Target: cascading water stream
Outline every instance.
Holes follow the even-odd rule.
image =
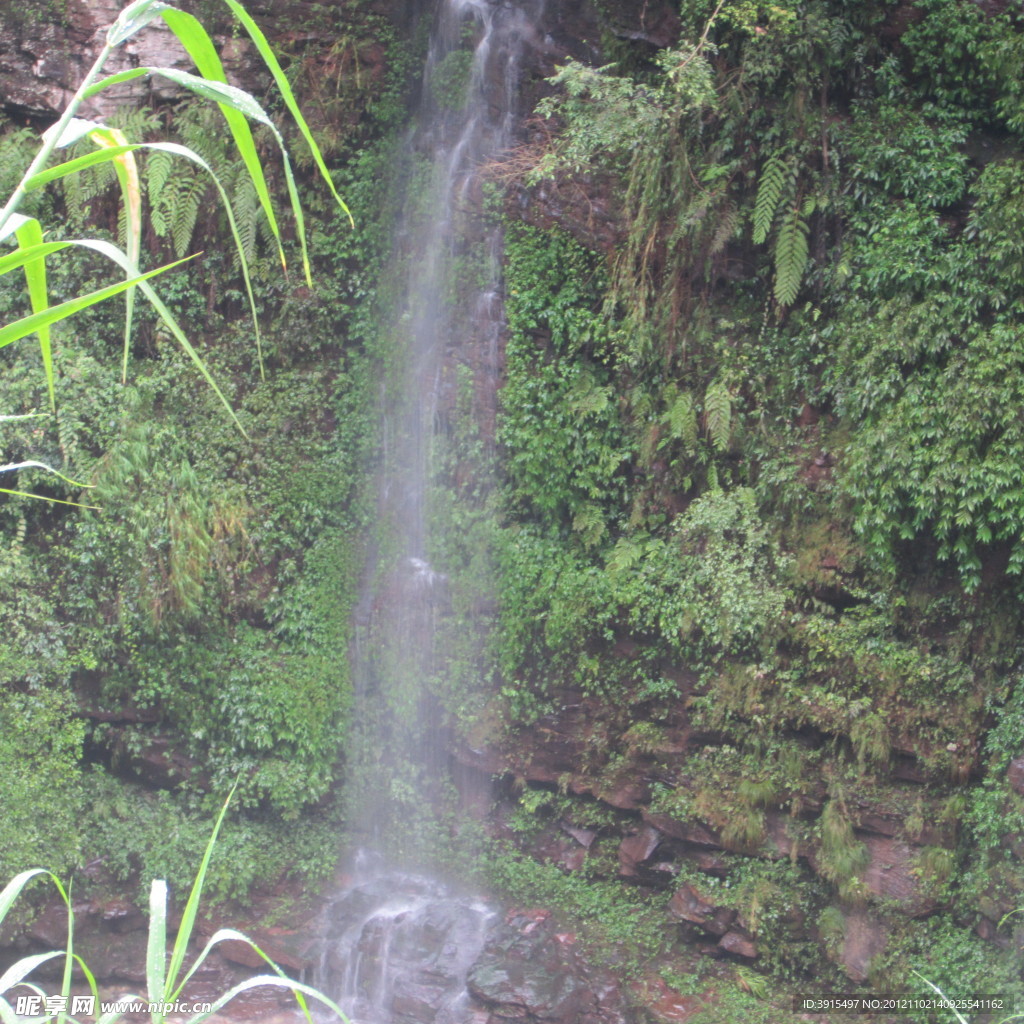
[[[432,563],[438,546],[430,528],[439,441],[461,385],[486,398],[472,411],[493,427],[500,330],[500,230],[482,218],[480,168],[511,144],[520,58],[538,17],[526,4],[465,0],[441,0],[431,38],[420,103],[402,160],[404,199],[395,241],[391,365],[385,369],[375,558],[369,569],[357,630],[353,735],[346,748],[349,826],[361,847],[349,883],[330,906],[319,986],[333,995],[359,1024],[417,1021],[451,1024],[468,1019],[465,974],[483,945],[492,910],[434,880],[451,850],[451,816],[456,806],[438,698],[431,686],[452,656],[439,640],[439,624],[449,612],[450,566]]]

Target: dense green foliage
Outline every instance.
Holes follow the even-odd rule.
[[[655,55],[646,41],[610,40],[618,4],[603,0],[609,67],[569,64],[536,90],[557,134],[506,213],[507,361],[496,437],[474,418],[473,381],[463,379],[436,444],[430,560],[450,574],[451,612],[438,624],[450,652],[433,690],[475,749],[501,743],[518,765],[566,709],[586,709],[579,759],[556,783],[520,791],[508,831],[524,846],[569,825],[598,833],[583,870],[522,859],[500,848],[489,877],[521,901],[544,900],[593,923],[592,943],[633,975],[676,948],[664,910],[668,888],[687,881],[743,920],[764,968],[789,984],[837,970],[856,913],[881,923],[887,942],[869,965],[872,981],[895,988],[915,965],[953,994],[1010,988],[1006,958],[971,932],[993,933],[1024,891],[1024,800],[1007,775],[1024,750],[1020,633],[1024,536],[1021,324],[1024,281],[1024,21],[1012,6],[966,0],[680,2],[681,41]],[[3,424],[9,451],[61,465],[96,484],[98,511],[80,515],[14,498],[0,506],[4,701],[0,789],[45,802],[56,825],[2,825],[11,870],[40,856],[70,867],[105,846],[116,879],[141,869],[180,881],[201,842],[209,792],[240,773],[244,814],[229,824],[210,880],[223,895],[292,869],[326,873],[348,694],[344,648],[368,519],[365,472],[375,371],[395,362],[375,322],[394,280],[380,273],[394,198],[381,186],[395,160],[384,138],[401,117],[407,49],[391,46],[391,78],[370,75],[361,53],[385,25],[347,3],[345,33],[328,56],[294,52],[289,69],[316,109],[360,228],[352,233],[320,205],[312,242],[319,291],[271,281],[272,256],[252,202],[242,225],[266,332],[267,382],[254,375],[237,276],[226,256],[197,265],[170,295],[254,440],[247,445],[183,372],[183,361],[153,322],[139,324],[136,381],[125,393],[105,369],[117,317],[99,312],[65,335],[59,418]],[[681,839],[634,891],[621,892],[613,838],[636,827],[638,815],[709,829],[724,851],[706,871]],[[196,222],[197,180],[153,164],[154,252],[200,247],[211,226]],[[613,210],[607,236],[520,223],[524,205],[545,225],[559,218],[544,206],[548,179],[572,182],[579,205]],[[26,413],[45,407],[37,353],[3,352],[3,409]],[[707,972],[723,999],[704,1019],[787,1019],[754,1000],[759,974]],[[74,224],[95,222],[112,181],[71,181],[58,209]],[[225,160],[199,114],[185,105],[161,113],[212,163]],[[468,68],[461,50],[430,83],[437,104],[452,107]],[[906,894],[885,889],[877,836],[905,851]],[[400,813],[414,815],[418,791],[400,774],[380,781]],[[470,280],[482,255],[467,242],[451,277]],[[0,175],[24,152],[24,133],[10,130]],[[94,272],[87,264],[53,283],[70,293]],[[244,180],[228,166],[224,177],[245,209]],[[387,523],[371,531],[389,565]],[[629,782],[628,812],[609,809]],[[82,820],[83,848],[62,824]],[[146,783],[124,789],[112,772]]]
[[[57,415],[3,423],[6,455],[44,461],[94,485],[86,512],[12,496],[0,509],[5,644],[0,660],[4,748],[0,756],[6,873],[43,862],[62,872],[103,857],[109,880],[162,877],[183,886],[204,846],[213,799],[239,778],[238,810],[226,823],[209,878],[214,896],[245,896],[258,883],[297,873],[323,879],[333,866],[340,812],[333,797],[349,701],[347,642],[366,522],[366,463],[372,441],[370,311],[357,307],[387,243],[381,169],[407,84],[407,51],[381,16],[349,4],[347,45],[324,56],[312,38],[284,55],[289,72],[360,224],[356,230],[311,180],[302,183],[317,290],[285,277],[247,177],[203,107],[186,102],[118,115],[134,137],[176,136],[214,166],[236,203],[264,333],[265,381],[255,363],[237,258],[219,244],[227,225],[197,212],[212,209],[207,181],[153,152],[143,166],[151,226],[147,260],[205,249],[210,253],[165,285],[164,295],[225,391],[248,437],[242,436],[151,314],[137,310],[131,383],[117,382],[118,309],[97,307],[59,332]],[[26,212],[66,220],[69,230],[117,239],[116,180],[106,164],[31,198]],[[1,405],[6,413],[30,413],[47,408],[38,350],[11,345],[2,352]],[[84,260],[53,265],[49,287],[55,296],[81,293],[106,272]],[[0,141],[4,173],[23,165],[29,134],[10,125]],[[81,501],[73,486],[22,472],[20,489]],[[361,69],[365,49],[391,46],[390,71]],[[7,275],[0,310],[13,316],[23,299]],[[334,67],[328,85],[314,69],[325,61]],[[273,188],[283,193],[284,181],[267,166]],[[303,816],[300,842],[293,822]]]
[[[1020,900],[1020,796],[1005,782],[1008,763],[1022,754],[1019,699],[1024,437],[1020,431],[1023,170],[1019,62],[1024,22],[1012,6],[921,0],[911,6],[826,0],[736,4],[683,0],[681,42],[659,53],[617,42],[618,64],[596,69],[572,61],[557,72],[540,107],[558,133],[526,183],[571,181],[582,203],[617,196],[617,236],[596,253],[592,235],[511,226],[508,235],[508,376],[499,431],[505,449],[504,526],[498,543],[501,597],[500,664],[506,720],[528,736],[581,698],[602,709],[587,754],[563,786],[600,795],[613,779],[658,779],[649,810],[710,828],[740,858],[784,852],[815,869],[782,885],[806,895],[803,913],[824,914],[821,936],[845,934],[838,908],[862,905],[890,924],[905,910],[870,879],[872,815],[892,816],[934,916],[924,931],[900,922],[874,969],[892,984],[915,961],[953,987],[1006,982],[996,957],[963,931],[985,913],[991,926]],[[821,955],[842,959],[842,940],[809,948],[755,923],[762,965],[795,978]],[[684,722],[702,738],[683,756],[669,738]]]

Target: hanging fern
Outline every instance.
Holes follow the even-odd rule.
[[[573,530],[580,535],[585,546],[592,547],[602,539],[607,531],[605,520],[601,508],[593,503],[587,503],[578,509],[573,518],[572,525]]]
[[[698,428],[696,408],[691,393],[682,390],[675,398],[669,407],[665,419],[667,426],[672,437],[683,442],[687,449],[691,449],[696,445],[698,434]]]
[[[607,564],[608,571],[615,575],[632,569],[644,556],[644,546],[633,538],[624,536],[619,538],[614,547]]]
[[[207,183],[195,173],[183,179],[185,186],[179,192],[179,201],[173,213],[170,227],[172,239],[176,255],[182,259],[188,252],[191,239],[194,232],[201,203],[207,189]]]
[[[168,232],[168,226],[165,209],[159,200],[171,173],[174,159],[169,152],[153,151],[147,154],[146,173],[147,196],[151,212],[151,223],[157,235],[162,237]]]
[[[807,262],[808,252],[808,227],[801,215],[799,206],[794,205],[787,212],[780,226],[775,245],[775,269],[776,273],[774,291],[776,301],[779,306],[789,306],[797,295]]]
[[[766,163],[761,175],[755,205],[753,238],[754,244],[761,244],[766,240],[787,183],[792,181],[793,175],[791,169],[786,161],[778,157],[772,157]]]
[[[259,223],[262,212],[255,186],[247,175],[239,175],[232,197],[232,202],[243,252],[247,261],[251,264],[255,262]],[[235,265],[241,265],[236,254]]]
[[[716,255],[722,251],[729,240],[734,234],[739,217],[739,211],[733,203],[727,203],[719,213],[719,223],[712,238],[709,248],[709,255]]]
[[[732,396],[724,382],[716,378],[709,386],[705,395],[704,409],[705,417],[705,429],[716,451],[723,452],[727,450],[730,442],[732,425]]]
[[[201,202],[206,192],[206,183],[199,175],[179,166],[175,168],[175,172],[160,179],[164,174],[163,166],[158,163],[155,175],[151,164],[150,170],[149,191],[151,203],[151,222],[157,235],[161,237],[170,236],[175,253],[179,258],[187,254],[197,220]]]

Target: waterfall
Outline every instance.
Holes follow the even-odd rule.
[[[432,521],[437,519],[439,464],[460,401],[493,438],[500,335],[500,228],[483,218],[481,168],[507,148],[512,139],[520,57],[537,18],[523,5],[482,0],[439,0],[417,113],[404,145],[401,180],[404,197],[395,243],[390,359],[383,378],[376,540],[358,615],[352,736],[346,746],[349,826],[360,848],[348,883],[330,905],[319,985],[336,997],[356,1021],[377,1024],[405,1021],[457,1022],[466,1018],[465,974],[482,945],[493,910],[440,879],[451,860],[453,819],[457,806],[436,680],[444,676],[452,656],[441,639],[443,621],[451,616],[452,566],[438,563]],[[486,487],[483,459],[472,467],[477,498]]]

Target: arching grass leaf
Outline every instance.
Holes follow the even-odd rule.
[[[320,150],[299,108],[287,79],[263,32],[238,0],[224,0],[248,32],[275,81],[287,106],[306,142],[322,176],[339,206],[348,216],[354,227],[354,222],[349,209],[337,192]]]
[[[98,82],[87,90],[87,95],[92,95],[110,86],[146,75],[160,75],[203,98],[232,109],[249,118],[265,125],[271,132],[279,148],[302,257],[304,276],[308,286],[312,288],[312,279],[305,228],[304,218],[286,146],[278,130],[260,104],[248,93],[226,83],[209,80],[177,69],[162,67],[141,67],[112,75]],[[281,249],[281,258],[284,266],[284,255]]]
[[[48,296],[45,259],[41,257],[24,263],[24,270],[31,308],[36,312],[41,312],[48,307]],[[38,337],[51,410],[56,408],[50,325],[41,325],[36,332]],[[14,227],[20,249],[27,249],[43,243],[43,235],[40,223],[33,217],[20,217]]]
[[[220,103],[220,108],[234,140],[236,148],[246,167],[276,243],[283,267],[285,263],[280,230],[252,133],[245,116],[230,105]],[[227,79],[219,56],[209,36],[199,21],[192,15],[174,8],[166,8],[163,12],[164,21],[175,34],[194,62],[200,74],[207,80],[226,83]]]
[[[209,175],[219,195],[238,255],[252,320],[261,375],[265,379],[265,373],[262,352],[262,337],[252,285],[249,264],[231,203],[220,179],[205,159],[189,147],[171,142],[125,143],[90,153],[47,169],[32,176],[27,183],[27,191],[33,191],[53,181],[97,164],[117,159],[123,154],[130,154],[140,150],[161,152],[185,159],[197,165]],[[126,338],[122,370],[123,380],[126,374],[128,351],[128,339]]]
[[[151,23],[168,6],[159,0],[137,0],[122,11],[116,20],[109,28],[107,34],[107,45],[112,48],[121,44],[137,32]]]
[[[103,151],[118,150],[112,157],[125,208],[127,229],[126,252],[129,261],[136,269],[139,264],[142,224],[141,189],[137,164],[133,151],[124,149],[128,141],[119,129],[98,127],[88,135],[90,140]],[[125,291],[126,315],[122,367],[122,382],[126,381],[134,305],[135,287],[130,287]]]

